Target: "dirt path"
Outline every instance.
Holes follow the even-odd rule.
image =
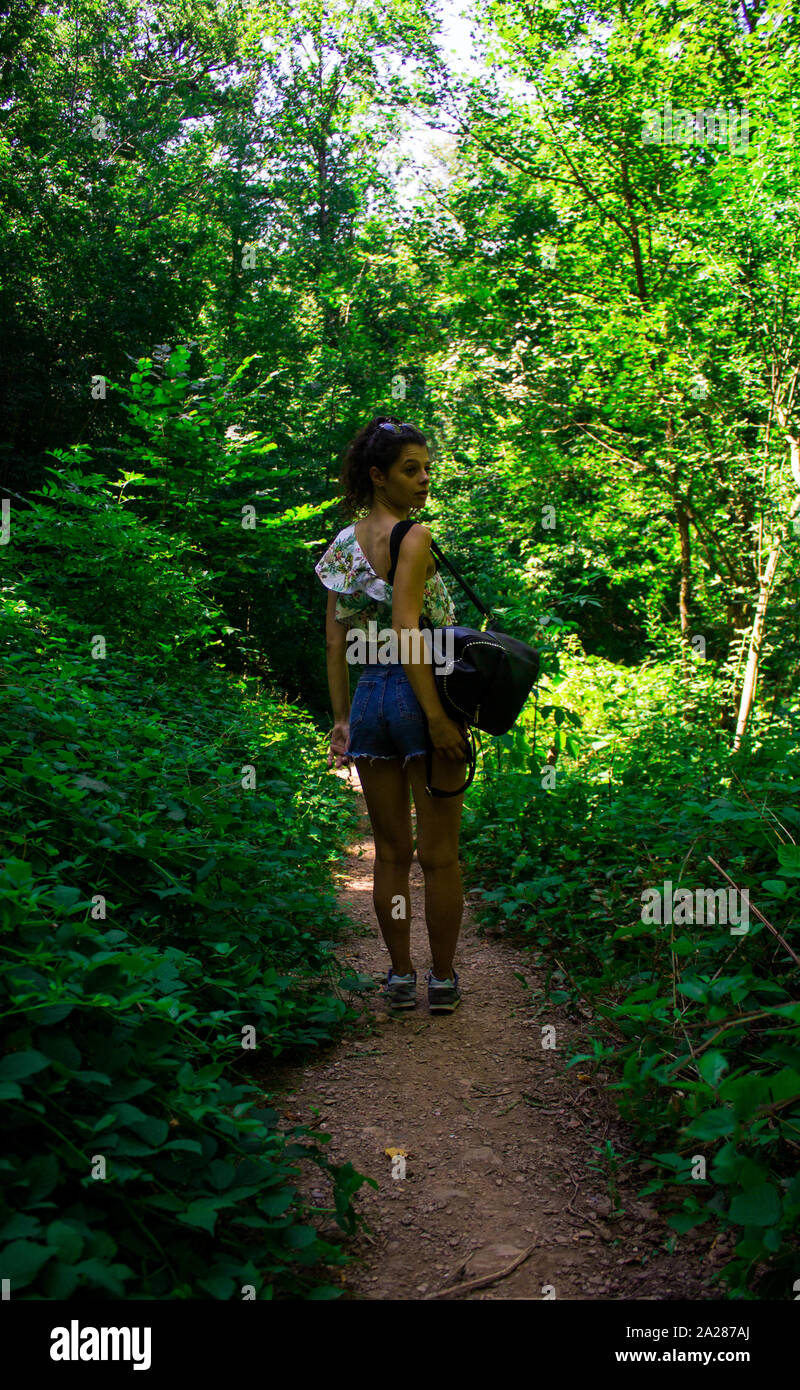
[[[627,1129],[617,1116],[607,1072],[565,1067],[569,1050],[581,1050],[589,1023],[552,1004],[533,1019],[528,993],[514,975],[517,970],[541,992],[540,978],[523,951],[494,936],[479,937],[467,900],[456,960],[463,1002],[453,1015],[429,1015],[425,977],[430,961],[423,911],[423,877],[415,858],[411,871],[412,957],[418,976],[418,1007],[396,1018],[378,992],[364,997],[361,1031],[307,1066],[277,1066],[264,1081],[288,1123],[313,1123],[313,1106],[322,1111],[318,1128],[332,1135],[327,1151],[333,1162],[347,1162],[378,1181],[378,1191],[364,1184],[354,1201],[370,1222],[372,1234],[355,1237],[348,1247],[364,1258],[340,1275],[345,1298],[415,1300],[505,1269],[533,1246],[527,1258],[502,1279],[449,1297],[484,1300],[543,1299],[622,1300],[721,1299],[719,1286],[709,1287],[708,1274],[731,1255],[720,1239],[709,1253],[710,1236],[674,1236],[649,1199],[637,1203],[635,1193],[648,1176],[631,1166],[619,1169],[619,1215],[615,1214],[606,1175],[587,1166],[603,1162],[594,1148],[609,1139],[622,1160],[632,1153]],[[384,981],[389,962],[371,903],[373,848],[363,796],[357,789],[364,831],[341,864],[339,894],[353,920],[354,934],[337,949],[342,965]],[[407,1153],[405,1178],[393,1178],[390,1147]],[[310,1172],[300,1185],[305,1195],[327,1202]],[[556,1027],[556,1050],[541,1048],[542,1025]],[[322,1232],[341,1242],[343,1233],[333,1223]]]

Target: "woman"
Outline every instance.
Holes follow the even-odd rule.
[[[433,627],[454,625],[456,614],[433,557],[429,527],[416,523],[402,536],[395,570],[391,566],[389,538],[394,527],[425,504],[431,478],[425,436],[413,426],[386,415],[372,420],[349,443],[342,472],[343,508],[350,517],[368,508],[368,514],[340,532],[314,569],[329,592],[326,623],[327,672],[334,719],[327,766],[355,760],[375,839],[373,902],[392,965],[387,975],[386,996],[393,1007],[412,1008],[416,1005],[416,975],[410,953],[409,871],[414,852],[409,793],[413,791],[417,822],[417,855],[425,880],[425,915],[433,963],[427,977],[430,1012],[453,1012],[461,998],[453,962],[464,908],[458,849],[463,795],[433,798],[425,792],[426,722],[434,750],[432,784],[446,791],[461,787],[465,779],[466,730],[446,715],[420,635],[419,620],[423,613]],[[348,636],[366,635],[370,619],[381,629],[408,634],[407,644],[396,641],[397,658],[392,662],[366,661],[350,704]]]

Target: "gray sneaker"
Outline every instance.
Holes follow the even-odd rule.
[[[387,973],[387,980],[384,995],[391,1007],[403,1009],[412,1009],[416,1007],[416,990],[417,974],[413,971],[413,979],[409,980],[404,977],[396,976],[391,968]]]
[[[452,979],[442,982],[433,983],[433,974],[430,970],[427,976],[429,1009],[431,1013],[451,1013],[457,1008],[461,1001],[461,996],[458,985],[458,974],[454,970]]]

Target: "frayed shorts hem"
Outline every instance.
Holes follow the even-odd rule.
[[[347,756],[354,759],[363,758],[368,758],[371,762],[376,760],[387,761],[399,761],[402,755],[398,754],[385,755],[362,752],[355,752],[349,751]],[[408,754],[403,758],[402,763],[403,769],[411,758],[416,758],[425,757],[425,750]]]

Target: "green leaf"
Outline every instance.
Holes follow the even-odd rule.
[[[33,1050],[7,1054],[0,1062],[0,1080],[7,1080],[18,1081],[35,1074],[51,1065],[50,1059],[45,1056],[40,1052]]]
[[[130,1126],[137,1136],[156,1147],[163,1144],[169,1133],[169,1125],[167,1121],[161,1118],[153,1116],[149,1116],[139,1122],[132,1122]]]
[[[48,1056],[53,1060],[73,1072],[80,1068],[82,1059],[81,1053],[74,1043],[64,1032],[60,1032],[46,1035],[42,1046]]]
[[[762,1105],[769,1104],[771,1097],[768,1077],[756,1075],[746,1075],[734,1078],[728,1077],[719,1087],[720,1098],[731,1103],[737,1118],[741,1120],[748,1120]]]
[[[219,1199],[202,1198],[191,1203],[184,1214],[179,1215],[178,1219],[189,1225],[200,1227],[213,1234],[218,1214],[217,1206]]]
[[[696,1001],[702,1001],[706,999],[709,991],[709,986],[705,982],[689,981],[681,981],[677,986],[678,992]]]
[[[2,1252],[2,1275],[11,1281],[12,1298],[15,1290],[30,1284],[44,1264],[59,1251],[48,1245],[35,1244],[25,1240],[19,1240],[10,1243]]]
[[[743,1191],[767,1183],[770,1178],[770,1173],[766,1167],[745,1156],[740,1166],[738,1176],[738,1184]]]
[[[97,1134],[119,1123],[116,1113],[107,1113],[98,1120],[93,1127],[93,1133]]]
[[[221,1191],[229,1188],[237,1177],[236,1169],[232,1164],[219,1160],[213,1160],[208,1166],[208,1177],[213,1186]]]
[[[701,1140],[710,1140],[734,1133],[736,1126],[736,1118],[732,1110],[728,1107],[720,1107],[706,1112],[692,1121],[686,1126],[685,1135]]]
[[[781,1218],[781,1203],[778,1191],[772,1184],[763,1183],[749,1189],[733,1198],[728,1214],[732,1220],[744,1226],[770,1226],[776,1224]]]
[[[788,893],[788,885],[785,880],[769,879],[764,879],[762,882],[762,887],[775,896],[782,898]]]
[[[698,1070],[703,1078],[710,1086],[715,1087],[724,1071],[729,1068],[729,1062],[721,1051],[712,1049],[701,1056],[698,1063]]]
[[[652,1156],[657,1162],[666,1166],[678,1173],[686,1170],[688,1165],[688,1160],[683,1156],[675,1152],[655,1152]]]
[[[793,876],[800,876],[800,845],[788,843],[777,845],[777,856],[783,872]]]
[[[138,1107],[134,1106],[127,1102],[119,1102],[114,1105],[112,1113],[120,1124],[127,1126],[138,1126],[146,1122],[149,1117]],[[99,1127],[95,1125],[95,1130]]]
[[[47,1227],[47,1238],[49,1245],[56,1249],[61,1259],[67,1264],[74,1264],[82,1252],[84,1244],[84,1236],[73,1223],[62,1220],[55,1220]]]
[[[768,1078],[772,1099],[776,1102],[784,1102],[796,1097],[800,1100],[800,1073],[791,1067],[785,1067],[775,1074]]]
[[[58,1160],[53,1153],[37,1156],[27,1162],[22,1169],[20,1175],[24,1180],[28,1189],[28,1201],[25,1205],[30,1205],[49,1195],[56,1186],[59,1179],[59,1169]]]
[[[82,1279],[107,1290],[116,1298],[125,1298],[124,1279],[132,1276],[132,1270],[125,1265],[117,1263],[109,1265],[98,1258],[93,1257],[71,1266],[76,1274]]]
[[[42,1233],[42,1223],[38,1218],[21,1213],[15,1213],[0,1231],[0,1238],[4,1243],[16,1239],[25,1238]]]
[[[60,1301],[70,1297],[78,1284],[78,1276],[74,1267],[61,1261],[55,1261],[46,1268],[41,1278],[42,1287],[47,1299]]]
[[[313,1244],[318,1238],[318,1234],[314,1227],[306,1225],[297,1225],[287,1229],[284,1233],[284,1241],[291,1249],[303,1249]]]
[[[196,1140],[182,1139],[175,1139],[165,1146],[167,1151],[171,1152],[172,1150],[183,1151],[198,1155],[202,1155],[203,1151],[202,1145]]]
[[[229,1300],[233,1298],[236,1291],[235,1281],[229,1275],[213,1274],[198,1280],[198,1285],[210,1293],[213,1298],[224,1300]]]
[[[73,1003],[67,1002],[48,1005],[37,1012],[37,1024],[47,1026],[61,1022],[72,1013],[75,1007]]]
[[[51,889],[50,896],[57,907],[65,908],[69,908],[73,906],[81,900],[81,893],[79,889],[71,886],[60,884]]]
[[[274,1217],[282,1215],[292,1204],[295,1194],[295,1190],[291,1188],[285,1188],[276,1193],[268,1195],[262,1198],[259,1203],[260,1208],[266,1215]]]
[[[670,1216],[667,1221],[667,1225],[679,1233],[686,1233],[710,1219],[710,1213],[699,1214],[684,1212],[677,1212]]]
[[[735,1143],[729,1142],[720,1147],[712,1160],[711,1173],[715,1181],[725,1184],[738,1181],[739,1175],[746,1160],[736,1149]]]

